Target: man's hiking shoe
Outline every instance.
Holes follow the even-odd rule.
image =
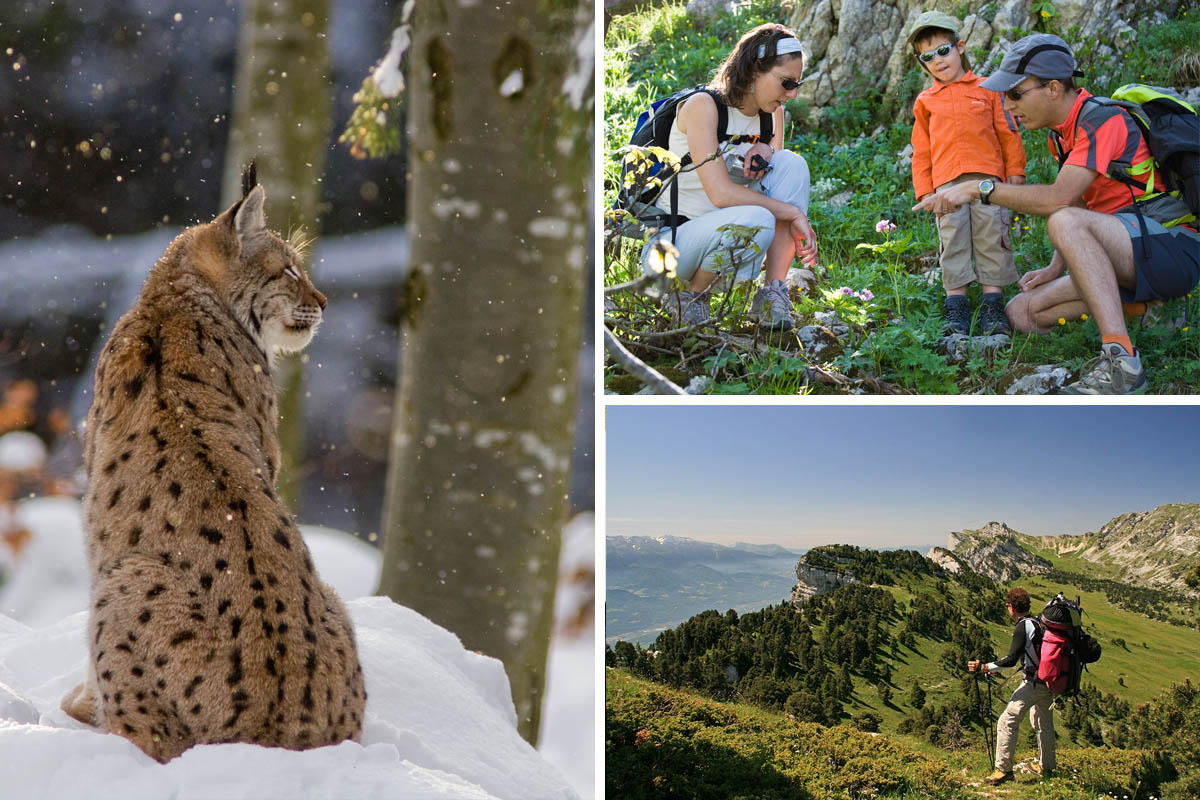
[[[948,295],[944,302],[944,333],[949,334],[956,334],[969,335],[970,331],[971,317],[970,303],[966,295]]]
[[[1104,344],[1101,349],[1101,355],[1086,364],[1078,381],[1067,385],[1062,390],[1063,394],[1123,395],[1144,392],[1147,384],[1139,353],[1129,354],[1122,345],[1115,343]]]
[[[994,769],[984,780],[988,785],[998,785],[1013,780],[1013,771],[1004,772],[998,769]]]
[[[982,296],[979,311],[978,329],[981,335],[1001,334],[1006,335],[1011,335],[1012,331],[1006,316],[1003,300],[1003,295],[998,293],[987,293]]]
[[[757,319],[759,327],[767,328],[773,331],[790,331],[795,325],[793,314],[793,308],[786,285],[780,279],[767,282],[754,296],[750,311],[751,316]]]
[[[674,322],[680,326],[692,326],[706,323],[710,321],[709,304],[709,296],[707,292],[696,292],[688,290],[680,290],[669,295],[664,302],[669,315]]]
[[[1044,770],[1042,764],[1036,760],[1029,763],[1028,768],[1031,773],[1041,778],[1048,778],[1053,776],[1053,770]]]

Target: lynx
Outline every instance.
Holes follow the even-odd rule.
[[[200,743],[249,742],[298,750],[361,737],[366,694],[350,619],[337,594],[319,579],[306,546],[274,487],[280,460],[272,366],[276,353],[298,351],[310,342],[327,302],[301,269],[301,246],[266,229],[263,192],[250,166],[243,176],[243,198],[209,223],[193,226],[178,236],[153,267],[135,305],[115,325],[96,368],[93,404],[86,421],[84,522],[91,579],[88,678],[64,697],[62,708],[75,719],[125,737],[161,763]]]

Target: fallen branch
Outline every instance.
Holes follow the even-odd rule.
[[[606,349],[621,366],[631,375],[653,390],[655,394],[668,395],[686,395],[685,391],[661,374],[639,359],[619,342],[614,334],[605,327],[604,332]]]

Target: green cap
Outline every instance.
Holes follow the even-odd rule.
[[[937,28],[951,31],[957,36],[961,23],[956,19],[943,12],[937,11],[926,11],[921,14],[909,28],[907,39],[907,44],[911,47],[918,33],[926,28]]]

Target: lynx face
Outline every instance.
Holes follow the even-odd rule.
[[[302,268],[303,248],[296,237],[287,242],[264,226],[262,189],[257,186],[233,215],[241,250],[239,263],[230,280],[230,299],[235,314],[269,356],[302,350],[311,340],[323,316],[327,298],[314,287]]]

